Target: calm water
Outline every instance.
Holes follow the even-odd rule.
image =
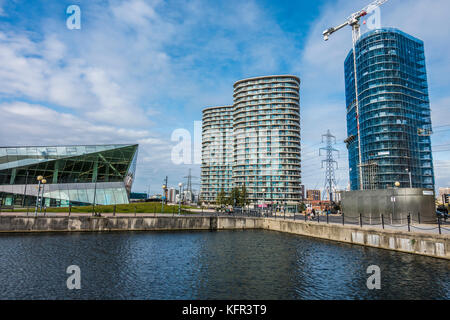
[[[336,243],[269,231],[245,231],[149,233],[104,233],[0,235],[0,299],[6,299],[450,299],[450,263],[442,260]],[[368,290],[366,286],[366,268],[374,264],[381,266],[382,290]],[[68,290],[66,286],[66,268],[70,265],[78,265],[81,269],[81,290]]]

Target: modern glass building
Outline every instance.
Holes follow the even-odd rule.
[[[356,63],[359,105],[360,142],[361,148],[361,169],[362,177],[360,177],[357,120],[355,108],[355,92],[353,50],[351,50],[345,61],[345,76],[348,137],[346,141],[349,153],[350,183],[352,190],[364,189],[382,189],[393,187],[396,181],[400,182],[401,187],[425,188],[434,189],[434,176],[430,137],[431,129],[431,121],[426,68],[423,42],[397,29],[385,28],[367,32],[356,42]]]
[[[202,125],[202,155],[201,178],[201,192],[200,197],[202,201],[209,203],[215,203],[218,193],[222,190],[228,194],[231,190],[233,186],[232,179],[233,143],[233,110],[232,106],[220,106],[207,108],[203,110]]]
[[[48,207],[97,204],[101,205],[129,203],[129,196],[135,173],[138,145],[98,145],[94,146],[66,146],[44,147],[0,147],[0,206],[34,206],[38,193],[38,186],[37,177],[41,176],[46,180],[46,184],[41,185],[41,198],[43,194],[43,204]]]
[[[234,185],[239,188],[245,185],[248,191],[250,201],[255,204],[295,204],[301,201],[300,129],[300,110],[299,95],[300,79],[292,75],[282,75],[278,76],[267,76],[240,80],[234,84],[233,131],[234,146],[232,175]]]

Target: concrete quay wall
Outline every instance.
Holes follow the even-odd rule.
[[[83,216],[61,217],[35,217],[13,216],[0,216],[0,233],[53,232],[97,232],[120,231],[165,231],[188,230],[209,230],[264,229],[341,242],[428,256],[450,260],[450,237],[445,235],[438,235],[422,233],[379,229],[367,227],[360,228],[355,226],[344,226],[337,224],[331,224],[288,220],[271,218],[198,216],[130,217],[93,217]]]
[[[264,229],[294,234],[318,238],[335,241],[397,251],[441,258],[450,260],[450,237],[444,235],[399,231],[367,227],[345,226],[337,224],[332,224],[309,222],[286,220],[270,218],[265,218],[263,224]]]
[[[0,216],[0,233],[5,232],[85,232],[106,231],[155,231],[196,230],[201,230],[258,229],[262,228],[262,220],[257,218],[237,217],[194,216],[134,217],[97,217],[83,216],[61,217],[34,217],[12,216]]]

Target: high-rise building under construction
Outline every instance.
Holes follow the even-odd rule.
[[[391,187],[398,181],[401,187],[425,188],[434,189],[434,176],[430,136],[432,128],[423,42],[401,31],[391,28],[384,28],[371,31],[363,35],[356,43],[356,68],[359,105],[359,115],[360,153],[358,149],[358,133],[356,109],[353,49],[348,55],[345,61],[345,76],[348,137],[346,141],[349,154],[350,184],[352,190],[365,189],[383,189]]]

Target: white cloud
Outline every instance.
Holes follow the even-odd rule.
[[[149,131],[118,128],[113,126],[104,125],[100,125],[68,113],[62,113],[41,105],[32,104],[23,102],[13,102],[0,104],[0,111],[2,115],[2,126],[0,127],[1,145],[13,141],[15,145],[26,144],[41,144],[45,143],[74,144],[85,144],[110,143],[113,141],[119,143],[135,143],[136,140],[145,138],[149,135]]]
[[[43,41],[38,41],[29,33],[16,29],[0,31],[0,61],[9,61],[0,65],[0,99],[16,100],[15,104],[1,104],[9,123],[0,130],[1,144],[60,143],[108,143],[117,141],[132,142],[138,141],[141,145],[138,172],[138,187],[147,184],[149,179],[159,186],[163,176],[171,172],[172,176],[185,175],[190,166],[174,166],[170,160],[170,131],[194,119],[200,119],[202,107],[209,105],[224,105],[232,102],[232,85],[234,81],[250,76],[284,73],[292,73],[301,76],[302,139],[304,144],[311,145],[320,142],[322,134],[329,128],[341,142],[346,136],[346,129],[343,62],[351,46],[351,28],[336,33],[329,42],[323,42],[321,32],[328,27],[339,23],[352,12],[366,5],[366,0],[334,1],[324,7],[318,18],[311,22],[311,29],[305,42],[301,44],[294,42],[292,35],[283,31],[273,16],[256,1],[236,1],[216,2],[214,6],[202,0],[190,1],[174,9],[165,2],[136,0],[126,1],[112,0],[108,2],[90,2],[83,7],[83,28],[78,31],[69,31],[54,22],[45,24],[41,34]],[[444,15],[449,5],[447,0],[404,0],[387,2],[382,11],[383,21],[420,37],[425,41],[433,112],[433,121],[437,122],[448,114],[446,107],[448,95],[436,89],[448,88],[448,45],[445,41],[449,32]],[[313,179],[304,179],[307,183],[323,185],[322,175],[313,175]],[[42,119],[33,131],[21,118],[34,123],[32,115]],[[340,144],[341,155],[346,155],[345,145]],[[16,101],[33,101],[33,105]],[[345,160],[341,160],[342,167],[346,166]],[[297,47],[303,47],[302,53]]]

